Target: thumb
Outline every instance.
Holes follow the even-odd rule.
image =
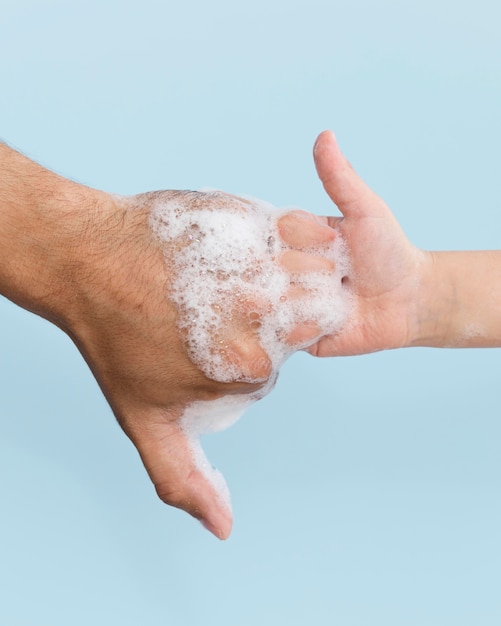
[[[210,465],[202,449],[198,438],[189,439],[178,423],[160,421],[141,426],[141,430],[129,434],[138,451],[160,499],[167,504],[182,509],[197,519],[211,532],[220,539],[228,538],[232,525],[232,515],[228,489],[222,475]]]
[[[325,190],[344,216],[349,217],[378,216],[385,206],[383,202],[366,184],[358,175],[341,151],[332,131],[325,131],[320,134],[315,143],[314,150],[314,160],[318,175],[323,184]]]

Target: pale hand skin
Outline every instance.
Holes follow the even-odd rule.
[[[386,349],[414,346],[447,347],[501,347],[501,251],[457,252],[428,252],[418,249],[409,242],[387,205],[358,176],[341,152],[331,131],[325,131],[317,139],[314,150],[315,165],[326,192],[342,213],[342,217],[329,217],[327,222],[341,234],[346,242],[351,262],[351,270],[343,282],[353,293],[354,309],[350,321],[339,333],[323,338],[308,351],[317,356],[354,355]]]
[[[147,225],[151,203],[164,193],[167,199],[173,192],[159,192],[122,199],[79,185],[54,174],[0,143],[0,293],[19,305],[52,321],[71,337],[88,363],[123,429],[135,445],[161,499],[167,503],[185,510],[198,519],[219,538],[227,538],[231,529],[231,514],[216,496],[214,489],[194,464],[192,453],[179,422],[186,406],[194,401],[215,399],[224,395],[254,393],[262,385],[237,382],[222,384],[208,379],[188,358],[176,324],[176,311],[168,296],[168,285],[171,279],[162,248]],[[291,272],[291,297],[302,297],[293,283],[298,272],[327,268],[325,257],[306,254],[303,248],[332,241],[336,233],[320,220],[300,212],[285,216],[281,225],[284,239],[291,238],[290,250],[281,258],[282,265]],[[240,302],[235,308],[227,339],[233,358],[250,377],[265,381],[270,374],[270,364]],[[318,337],[317,329],[306,323],[295,328],[289,341],[297,344],[311,342]],[[263,312],[268,304],[261,303]]]

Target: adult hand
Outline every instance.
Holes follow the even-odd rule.
[[[246,206],[233,196],[219,193],[215,199],[211,194],[174,192],[167,191],[141,195],[115,202],[106,222],[117,227],[100,228],[99,223],[93,224],[94,233],[87,241],[101,252],[90,259],[91,267],[86,263],[79,284],[81,306],[75,311],[69,324],[70,332],[93,371],[121,426],[136,446],[160,498],[166,503],[183,509],[197,518],[218,537],[227,538],[231,528],[231,512],[218,496],[214,487],[197,465],[190,442],[180,421],[187,407],[196,402],[213,400],[230,395],[254,394],[267,383],[272,372],[269,356],[260,344],[257,331],[269,305],[266,301],[256,302],[252,295],[242,300],[242,294],[226,295],[225,302],[227,324],[218,340],[226,346],[227,357],[242,374],[239,380],[221,383],[210,379],[188,357],[185,342],[177,326],[178,310],[169,297],[169,289],[175,277],[175,256],[186,243],[181,240],[167,246],[153,236],[147,222],[153,207],[173,200],[181,210],[195,212],[209,205],[213,211],[233,205],[238,212]],[[289,226],[296,223],[294,242],[282,256],[279,263],[291,273],[291,282],[298,272],[326,269],[324,257],[305,253],[302,249],[332,240],[336,233],[304,214],[292,213],[283,218]],[[293,328],[289,341],[298,345],[309,343],[320,334],[317,329],[306,322]],[[203,281],[196,287],[203,292]],[[244,380],[260,380],[250,384]]]
[[[218,210],[218,204],[246,206],[233,196],[219,194],[216,200],[209,194],[161,192],[126,198],[120,198],[76,184],[52,173],[0,143],[0,292],[15,302],[55,323],[71,337],[88,363],[123,429],[135,445],[161,499],[169,504],[183,509],[198,519],[219,538],[227,538],[231,529],[231,512],[218,497],[215,488],[196,464],[190,444],[180,421],[187,406],[235,394],[254,394],[267,383],[271,372],[270,362],[258,339],[257,327],[268,306],[266,302],[252,302],[252,317],[243,297],[233,300],[231,294],[224,302],[228,321],[223,338],[230,356],[242,376],[231,382],[217,382],[208,378],[188,356],[184,339],[178,327],[178,310],[169,297],[169,288],[174,279],[174,264],[166,262],[165,244],[152,234],[149,218],[153,204],[174,199],[181,210],[196,211],[212,202],[212,210]],[[301,271],[329,270],[325,257],[309,254],[304,250],[333,241],[334,231],[303,213],[293,213],[283,218],[290,241],[287,250],[275,261],[291,272],[291,297],[303,297],[293,280]],[[318,330],[305,320],[292,329],[288,341],[301,347],[318,337]],[[176,255],[175,246],[171,247],[169,255]]]

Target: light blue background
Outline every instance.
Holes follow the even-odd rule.
[[[210,458],[225,472],[233,495],[235,523],[230,541],[220,543],[184,514],[159,503],[132,446],[121,433],[88,370],[67,338],[50,325],[2,300],[0,311],[0,626],[168,625],[177,626],[335,625],[344,626],[498,626],[501,622],[501,496],[500,351],[410,350],[320,362],[299,354],[284,366],[277,389],[230,430],[206,441]],[[125,194],[153,189],[217,187],[323,213],[334,212],[317,181],[310,157],[317,132],[333,127],[354,166],[390,204],[413,242],[428,249],[501,247],[501,228],[501,74],[500,9],[497,1],[295,0],[212,1],[0,0],[0,137],[50,168],[89,185]]]

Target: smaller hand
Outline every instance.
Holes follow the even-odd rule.
[[[327,217],[329,225],[341,235],[347,245],[351,268],[343,280],[344,288],[350,291],[353,302],[353,311],[350,319],[340,331],[323,338],[307,351],[316,356],[354,355],[410,345],[417,334],[416,330],[420,283],[431,263],[431,255],[415,247],[409,242],[392,213],[383,200],[374,193],[355,172],[340,150],[332,132],[326,130],[318,137],[314,149],[314,159],[318,174],[328,195],[342,213],[342,217]]]

